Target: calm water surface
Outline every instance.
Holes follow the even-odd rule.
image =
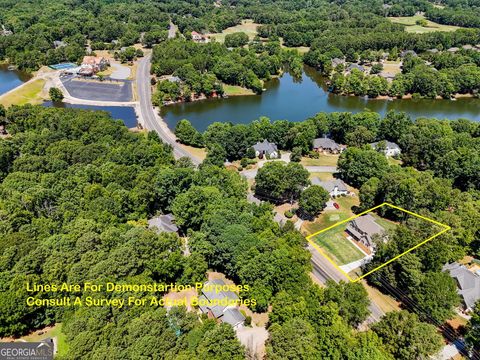
[[[97,106],[76,104],[64,103],[53,103],[50,101],[43,103],[43,106],[52,107],[50,106],[65,108],[74,108],[90,110],[100,110],[109,112],[114,119],[121,119],[127,128],[132,128],[137,126],[137,117],[135,111],[133,107],[109,106]]]
[[[226,99],[211,99],[195,102],[170,105],[162,108],[161,115],[172,130],[180,119],[189,119],[198,130],[203,131],[213,122],[248,123],[262,116],[268,116],[271,120],[284,119],[292,121],[301,121],[320,112],[336,112],[341,111],[358,112],[368,109],[383,114],[392,109],[406,112],[414,118],[423,116],[441,119],[452,119],[463,118],[480,121],[480,99],[465,98],[454,101],[446,100],[428,100],[424,99],[414,100],[369,100],[364,98],[339,96],[328,92],[323,78],[318,72],[306,66],[302,79],[297,80],[285,73],[281,79],[274,79],[264,84],[267,90],[260,96],[246,96],[230,97]]]
[[[12,71],[8,70],[8,65],[4,64],[0,64],[0,95],[1,95],[11,90],[25,82],[29,80],[30,76],[24,72],[16,71]]]

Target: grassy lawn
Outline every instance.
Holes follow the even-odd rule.
[[[45,84],[45,80],[41,79],[38,79],[31,82],[12,92],[0,97],[0,104],[1,104],[7,107],[13,105],[23,105],[28,103],[33,104],[40,104],[43,100],[41,96],[41,93]]]
[[[397,224],[392,221],[385,219],[381,217],[373,212],[369,213],[374,217],[376,222],[385,229],[388,230],[392,230],[396,228],[397,226]]]
[[[255,94],[252,90],[239,86],[223,84],[223,87],[226,95],[231,96],[236,96],[251,95],[255,95]]]
[[[313,239],[319,246],[327,252],[338,265],[344,265],[362,258],[366,255],[353,245],[344,235],[345,224],[343,224],[316,236]]]
[[[310,179],[312,179],[316,177],[323,181],[333,180],[334,178],[332,173],[325,173],[313,172],[315,173],[310,173]]]
[[[341,210],[342,208],[338,210],[332,210],[326,211],[319,216],[314,222],[309,222],[305,221],[303,225],[308,234],[312,234],[324,229],[335,224],[339,222],[347,219],[352,216],[350,210]]]
[[[217,33],[209,34],[209,37],[214,38],[219,42],[223,43],[227,34],[231,34],[237,32],[243,32],[247,34],[251,41],[257,34],[257,28],[261,24],[254,23],[253,20],[243,20],[242,23],[233,27],[230,27],[222,31],[222,33]]]
[[[399,61],[385,61],[383,64],[383,71],[386,72],[390,73],[395,74],[401,73],[401,68],[400,66],[401,62]]]
[[[457,26],[444,25],[440,24],[427,20],[427,26],[421,26],[416,24],[416,20],[423,20],[426,18],[422,15],[417,15],[409,17],[388,17],[392,22],[401,24],[406,25],[405,31],[412,33],[424,33],[438,31],[450,32],[462,28]]]
[[[194,156],[203,161],[206,157],[206,149],[204,148],[198,148],[190,146],[184,145],[185,144],[180,144],[185,150]]]
[[[57,351],[58,351],[57,355],[64,355],[68,350],[68,345],[66,342],[66,338],[62,331],[62,323],[58,323],[53,326],[44,329],[42,335],[38,335],[39,330],[31,334],[20,338],[22,340],[30,342],[37,342],[47,338],[52,338],[56,337],[57,341]]]
[[[304,166],[336,166],[338,161],[339,155],[330,155],[320,154],[320,156],[318,159],[306,157],[302,157],[301,164]]]

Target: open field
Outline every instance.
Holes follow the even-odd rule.
[[[397,75],[395,74],[401,73],[401,69],[400,64],[401,66],[401,61],[385,61],[383,64],[383,71],[386,72],[391,73]]]
[[[318,235],[313,237],[312,240],[318,244],[321,248],[325,250],[332,259],[334,261],[339,265],[343,265],[362,259],[366,255],[356,247],[346,238],[345,231],[345,224],[342,224]]]
[[[222,33],[216,33],[208,34],[209,37],[214,39],[219,42],[223,43],[227,34],[231,34],[237,32],[243,32],[247,34],[251,41],[257,34],[257,28],[261,24],[254,23],[253,20],[247,20],[242,20],[242,23],[233,27],[230,27],[222,31]]]
[[[45,84],[45,80],[41,79],[37,79],[32,81],[25,85],[20,87],[16,90],[4,95],[5,96],[0,96],[0,103],[6,107],[13,105],[36,104],[42,103],[43,99],[41,95],[43,88]]]
[[[330,155],[320,154],[320,156],[318,159],[306,157],[302,157],[301,164],[304,166],[336,166],[338,161],[339,155]]]
[[[223,84],[223,87],[226,95],[231,96],[238,96],[251,95],[255,95],[255,94],[252,90],[239,86]]]
[[[457,26],[444,25],[433,22],[425,19],[424,15],[417,15],[409,17],[388,17],[392,22],[401,24],[406,25],[405,31],[412,33],[422,33],[438,31],[450,32],[462,28]],[[417,25],[416,22],[418,20],[427,20],[427,25],[425,26]]]

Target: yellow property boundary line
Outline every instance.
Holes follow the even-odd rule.
[[[439,236],[452,228],[447,225],[421,215],[412,212],[389,203],[383,203],[347,219],[337,223],[324,229],[307,236],[306,238],[309,243],[339,271],[345,275],[351,282],[356,282],[389,264],[404,255],[408,253]],[[350,221],[383,206],[388,206],[394,209],[396,209],[416,217],[427,221],[437,225],[443,227],[444,229],[402,253],[389,260],[383,264],[355,279],[353,279],[343,270],[328,256],[321,249],[311,238],[319,234],[329,230],[342,224]]]

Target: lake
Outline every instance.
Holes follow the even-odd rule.
[[[7,64],[0,64],[0,95],[1,95],[11,90],[25,82],[29,80],[32,77],[26,73],[14,70],[15,71],[10,71]]]
[[[43,102],[43,106],[51,107],[52,106],[62,108],[74,108],[90,110],[98,110],[105,111],[109,112],[113,119],[121,119],[127,128],[132,128],[137,126],[137,118],[134,107],[124,106],[126,107],[118,106],[97,106],[76,104],[64,103],[52,103],[51,101]]]
[[[358,112],[368,109],[383,114],[390,110],[405,111],[414,118],[423,116],[441,119],[453,119],[462,118],[480,121],[480,99],[468,98],[462,98],[455,101],[447,100],[410,99],[400,100],[380,100],[341,96],[329,93],[325,84],[324,78],[314,68],[306,67],[301,79],[297,80],[287,73],[283,75],[281,79],[275,78],[265,83],[266,90],[262,95],[242,96],[233,96],[226,99],[211,99],[187,103],[181,103],[162,107],[161,114],[172,130],[180,119],[188,119],[194,127],[201,131],[205,130],[211,123],[216,122],[248,123],[262,116],[266,116],[273,120],[284,119],[292,121],[301,121],[320,112]]]

